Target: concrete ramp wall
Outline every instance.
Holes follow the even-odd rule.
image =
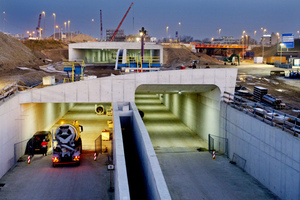
[[[223,102],[221,104],[220,127],[220,136],[228,138],[229,154],[228,154],[231,160],[234,154],[238,155],[236,158],[237,163],[245,163],[245,170],[270,190],[280,197],[282,199],[287,199],[296,200],[300,199],[300,139],[276,127],[268,125],[257,119],[231,107]]]

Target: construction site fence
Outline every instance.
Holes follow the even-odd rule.
[[[95,141],[95,152],[98,156],[98,154],[102,154],[102,134],[100,134],[100,135]]]
[[[236,165],[244,171],[245,171],[246,161],[246,160],[237,154],[235,153],[233,153],[233,156],[231,161],[229,162]]]
[[[222,101],[227,104],[236,109],[246,114],[258,119],[271,126],[273,126],[279,128],[288,133],[296,137],[298,137],[300,133],[300,119],[294,116],[278,111],[267,105],[263,104],[259,102],[254,102],[236,95],[226,92],[225,91],[222,97]]]
[[[208,134],[208,151],[212,154],[214,150],[217,154],[220,154],[228,156],[228,139],[223,137],[218,136],[210,134]]]

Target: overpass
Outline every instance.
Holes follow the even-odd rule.
[[[0,148],[1,152],[8,152],[0,155],[1,164],[0,176],[4,175],[15,163],[18,158],[24,154],[25,145],[14,145],[31,137],[34,132],[40,130],[48,130],[63,116],[77,104],[85,103],[89,104],[112,103],[114,112],[113,116],[114,124],[113,135],[114,163],[116,167],[114,180],[115,184],[115,199],[130,199],[130,181],[127,177],[128,171],[126,163],[126,142],[123,141],[126,128],[133,134],[128,138],[135,142],[138,155],[147,184],[146,190],[147,196],[151,199],[170,199],[171,197],[166,183],[165,176],[162,171],[148,133],[148,128],[146,128],[137,108],[146,109],[140,101],[138,108],[135,103],[137,96],[146,95],[145,99],[149,99],[148,95],[154,96],[184,124],[206,142],[209,133],[224,137],[230,137],[229,152],[230,159],[234,153],[246,156],[238,151],[246,152],[246,146],[241,147],[236,142],[236,136],[243,138],[243,135],[236,135],[235,131],[239,125],[238,123],[243,123],[243,116],[239,115],[239,119],[229,118],[228,113],[237,114],[225,106],[220,106],[221,95],[226,91],[233,93],[238,69],[218,69],[177,70],[121,75],[64,84],[22,92],[16,95],[4,103],[0,107],[1,143]],[[250,164],[248,170],[252,171],[261,166],[254,165],[249,159]],[[285,189],[285,193],[293,197],[297,194]],[[165,123],[163,119],[156,117],[155,122]],[[161,137],[170,137],[166,131]],[[260,124],[254,131],[265,127]],[[164,118],[164,112],[157,115]],[[151,108],[155,109],[154,104],[150,104]],[[288,172],[282,171],[282,176]],[[130,126],[126,125],[130,122]]]

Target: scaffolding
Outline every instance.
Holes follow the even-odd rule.
[[[65,60],[63,61],[64,71],[67,72],[68,76],[68,78],[64,78],[64,83],[69,82],[73,82],[81,80],[83,80],[84,72],[85,68],[85,64],[84,60],[79,59],[77,60]]]

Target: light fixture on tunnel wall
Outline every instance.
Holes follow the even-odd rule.
[[[96,105],[95,103],[95,113],[99,115],[103,115],[105,110],[103,105]]]
[[[179,90],[178,93],[180,95],[183,93]]]

